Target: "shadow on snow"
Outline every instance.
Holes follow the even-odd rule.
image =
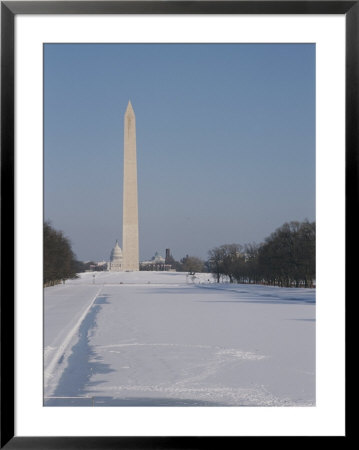
[[[197,302],[214,303],[238,303],[261,304],[305,304],[316,305],[315,292],[305,290],[304,288],[298,288],[299,295],[295,295],[294,288],[289,289],[276,287],[254,286],[244,290],[242,286],[237,288],[229,286],[224,287],[211,285],[189,284],[183,287],[169,288],[152,287],[148,289],[148,294],[168,295],[189,296],[193,296],[193,300]],[[207,300],[196,299],[197,294],[202,296],[205,291],[208,296]],[[272,288],[277,292],[267,293]],[[221,292],[223,292],[223,299],[219,298]]]
[[[103,304],[108,304],[107,297],[103,295],[95,300],[94,304],[89,312],[81,324],[78,335],[78,342],[72,347],[72,351],[69,357],[67,366],[60,379],[57,387],[52,397],[82,397],[86,396],[85,386],[101,384],[101,380],[95,383],[89,381],[92,375],[97,374],[105,374],[113,371],[108,364],[103,364],[98,357],[89,344],[89,335],[96,325],[96,317]],[[46,399],[46,407],[56,403],[57,399]]]

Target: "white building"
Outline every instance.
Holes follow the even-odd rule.
[[[171,265],[166,264],[166,261],[157,251],[150,261],[142,261],[140,264],[141,270],[156,271],[168,271],[171,269]]]
[[[117,239],[114,247],[111,252],[110,261],[108,265],[108,270],[111,271],[123,271],[123,256],[122,251],[119,245]]]

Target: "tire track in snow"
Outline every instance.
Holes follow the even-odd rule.
[[[65,338],[62,343],[57,349],[50,362],[44,368],[44,390],[46,393],[46,397],[50,394],[49,390],[53,390],[55,386],[50,386],[50,381],[54,378],[54,374],[56,366],[61,363],[64,363],[65,359],[65,354],[76,333],[78,333],[81,324],[92,307],[104,287],[102,285],[98,290],[96,294],[93,298],[88,306],[70,331]]]

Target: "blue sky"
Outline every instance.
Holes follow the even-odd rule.
[[[130,98],[136,115],[139,207],[140,259],[148,259],[157,251],[163,255],[168,247],[177,260],[188,254],[206,258],[208,250],[222,244],[260,242],[284,222],[294,220],[315,220],[315,44],[46,44],[44,51],[44,218],[70,238],[76,257],[81,260],[107,260],[116,239],[122,240],[123,114]]]

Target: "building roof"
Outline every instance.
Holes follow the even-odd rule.
[[[117,261],[121,259],[122,261],[122,251],[119,245],[117,239],[114,247],[111,252],[110,261],[112,262]]]

